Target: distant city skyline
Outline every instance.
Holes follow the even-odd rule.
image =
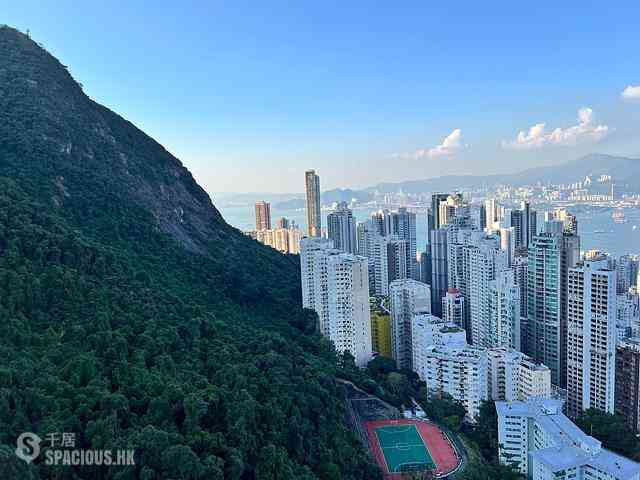
[[[153,10],[128,3],[116,9],[98,2],[85,2],[79,12],[74,2],[60,1],[53,12],[29,0],[3,5],[3,21],[26,32],[64,62],[91,97],[116,111],[158,140],[191,170],[208,192],[301,192],[300,174],[311,167],[322,172],[324,189],[367,186],[383,181],[398,181],[452,174],[510,173],[534,166],[557,164],[594,151],[640,158],[640,65],[637,61],[637,2],[625,1],[604,7],[568,1],[549,9],[545,4],[510,9],[498,4],[439,5],[410,2],[401,7],[366,4],[367,16],[362,16],[363,5],[289,4],[213,5],[199,1],[183,7],[160,1]]]

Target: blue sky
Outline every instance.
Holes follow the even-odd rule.
[[[595,151],[640,157],[640,97],[640,90],[632,89],[625,99],[621,93],[629,86],[640,86],[640,2],[457,2],[454,7],[443,2],[313,2],[131,2],[52,2],[48,8],[40,2],[0,2],[0,22],[26,30],[64,63],[91,97],[130,119],[180,158],[209,192],[234,191],[301,192],[305,168],[317,168],[324,188],[366,186],[377,182],[431,177],[449,173],[481,174],[514,171],[538,165],[558,163]],[[587,106],[589,111],[578,120],[578,110]],[[528,129],[543,122],[545,129]]]

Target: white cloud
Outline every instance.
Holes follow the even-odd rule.
[[[624,99],[631,100],[636,100],[636,99],[640,100],[640,85],[634,86],[628,85],[624,90],[621,95]]]
[[[455,129],[446,137],[445,137],[441,144],[429,149],[422,149],[415,152],[414,156],[417,158],[423,158],[425,157],[434,158],[453,155],[457,152],[465,147],[462,141],[461,129]]]
[[[514,141],[503,141],[503,148],[522,149],[533,149],[551,146],[573,146],[581,143],[598,141],[605,137],[610,132],[610,128],[605,125],[595,125],[593,112],[591,108],[585,107],[578,110],[578,125],[573,126],[566,128],[557,128],[552,131],[548,132],[545,123],[539,123],[529,128],[528,132],[520,131]]]

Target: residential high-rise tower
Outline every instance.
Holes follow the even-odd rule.
[[[307,224],[309,237],[320,237],[322,233],[321,204],[320,189],[320,178],[315,172],[315,170],[309,170],[305,172],[306,200]]]
[[[334,247],[348,253],[357,253],[356,228],[355,221],[352,210],[348,208],[346,202],[340,202],[334,212],[328,214],[327,219],[328,237],[334,242]]]
[[[256,231],[267,230],[271,230],[271,221],[270,204],[264,201],[260,201],[255,203],[255,211],[256,227]]]
[[[616,342],[616,272],[608,268],[607,259],[598,259],[591,261],[584,261],[568,271],[567,306],[568,315],[567,330],[567,412],[570,417],[577,417],[588,409],[593,408],[609,413],[614,413],[615,364]]]

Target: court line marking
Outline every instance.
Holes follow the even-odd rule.
[[[421,432],[417,425],[416,424],[416,429],[425,448],[431,461],[431,464],[435,467],[433,468],[438,470],[439,466],[436,461],[433,454],[429,448],[428,444],[427,443],[423,437]]]
[[[437,465],[417,425],[413,424],[406,424],[399,427],[405,426],[405,429],[399,429],[398,426],[388,427],[383,427],[385,426],[375,428],[375,432],[378,444],[382,452],[385,465],[387,472],[392,473],[403,473],[398,468],[404,465],[420,465],[425,466],[425,471],[430,465],[437,469]],[[413,447],[420,447],[425,450],[429,461],[417,462],[404,462],[397,464],[393,470],[390,470],[385,453],[385,449],[392,449],[402,451],[408,451]],[[379,431],[390,434],[397,433],[405,433],[413,429],[416,431],[422,442],[421,444],[402,444],[407,446],[406,450],[398,447],[398,444],[383,447],[378,432]]]

